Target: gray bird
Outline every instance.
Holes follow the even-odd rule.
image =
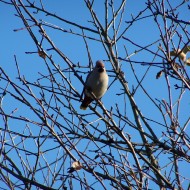
[[[88,106],[93,100],[94,99],[92,95],[89,93],[91,92],[95,95],[97,99],[99,99],[104,95],[107,90],[108,86],[108,81],[109,79],[107,74],[106,71],[103,61],[99,60],[96,63],[96,64],[95,68],[91,71],[87,77],[86,82],[85,81],[86,86],[83,91],[84,93],[84,98],[80,107],[80,109],[85,110]]]

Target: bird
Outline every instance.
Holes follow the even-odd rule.
[[[68,173],[71,173],[77,170],[83,169],[81,168],[83,167],[82,164],[78,161],[74,161],[76,162],[73,162],[71,167],[69,168],[68,169]]]
[[[186,46],[182,49],[184,50],[179,49],[171,51],[170,50],[170,55],[173,56],[178,56],[180,60],[181,60],[186,64],[189,66],[190,66],[190,58],[188,58],[187,60],[186,55],[190,50],[190,46]]]
[[[84,98],[80,107],[80,109],[85,110],[86,110],[89,105],[94,99],[91,93],[89,92],[92,92],[98,100],[99,99],[105,94],[106,90],[107,92],[109,78],[106,71],[103,61],[99,60],[96,63],[96,65],[93,70],[89,73],[86,79],[85,86],[81,95],[81,99],[84,91]]]

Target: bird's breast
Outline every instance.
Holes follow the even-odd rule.
[[[87,86],[90,87],[91,90],[98,99],[102,97],[106,91],[108,86],[108,75],[105,73],[96,73],[96,76],[90,76],[87,82]],[[89,94],[86,89],[86,94],[89,95]]]

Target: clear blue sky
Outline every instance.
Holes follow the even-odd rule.
[[[17,75],[14,58],[15,54],[21,70],[21,75],[23,75],[31,82],[39,77],[38,72],[42,72],[45,68],[43,61],[37,54],[25,54],[25,52],[32,52],[37,51],[36,47],[26,30],[12,31],[23,27],[23,24],[20,19],[16,17],[14,8],[0,3],[0,13],[1,11],[0,24],[1,32],[0,39],[1,43],[0,50],[0,66],[5,70],[13,81]],[[66,1],[58,0],[54,1],[50,0],[46,0],[44,4],[45,8],[53,13],[55,13],[61,17],[85,26],[89,26],[89,14],[85,6],[83,1]],[[66,33],[56,32],[47,28],[46,30],[53,41],[74,63],[80,62],[85,67],[88,63],[88,56],[82,39]],[[150,18],[138,22],[123,35],[141,46],[147,45],[159,39],[160,38],[158,29],[152,19]],[[150,68],[151,70],[143,82],[144,87],[151,93],[151,97],[154,99],[156,98],[160,100],[164,99],[168,101],[167,87],[163,76],[158,80],[155,79],[156,73],[160,70],[157,68]],[[146,96],[142,96],[142,90],[138,90],[135,98],[146,117],[154,119],[158,121],[161,116],[155,113],[157,112],[155,108]],[[131,20],[131,14],[135,16],[146,7],[145,1],[140,0],[138,1],[128,0],[124,17],[126,21]],[[117,99],[116,92],[122,92],[118,88],[118,84],[116,81],[111,87],[109,91],[105,95],[102,100],[107,108],[114,107],[116,102],[123,108],[123,102],[118,102]],[[102,47],[91,41],[89,45],[91,51],[91,55],[94,62],[99,59],[107,59],[106,54]],[[186,92],[183,97],[184,100],[181,103],[181,108],[180,120],[183,125],[189,116],[189,109],[190,103],[189,96],[189,92]],[[118,43],[119,57],[125,57],[125,53],[123,45],[126,45],[129,55],[139,49],[127,41],[121,40],[123,41]],[[144,51],[142,51],[131,57],[131,60],[147,62],[152,62],[154,56]],[[126,62],[122,62],[122,69],[125,73],[126,78],[129,83],[130,90],[137,85],[132,74],[128,72],[128,66]],[[31,113],[20,105],[15,105],[15,103],[12,99],[8,99],[3,103],[7,105],[5,109],[8,113],[18,107],[20,112]],[[45,17],[39,14],[38,18],[63,28],[66,29],[70,29],[70,26],[49,17]],[[95,5],[94,9],[95,9],[99,18],[103,23],[104,11],[103,2],[99,1]],[[185,6],[179,9],[180,13],[179,18],[186,20],[187,15],[190,15],[188,10]],[[143,76],[147,68],[146,66],[142,67],[137,64],[134,66],[138,76]],[[171,80],[171,85],[173,96],[173,103],[178,99],[179,91],[174,90],[175,81]],[[76,82],[75,88],[81,93],[83,87],[81,83]],[[188,165],[183,165],[182,169],[186,176],[190,177],[189,173],[186,169]],[[55,57],[55,61],[61,65],[64,64],[60,58],[53,54]],[[135,141],[135,132],[129,129],[128,133],[132,136],[132,140]],[[153,130],[162,136],[163,129],[158,128]],[[106,67],[109,72],[111,69],[111,65],[106,61]],[[158,45],[158,43],[154,46],[150,47],[150,49],[155,51]],[[76,102],[74,106],[79,107],[81,102]],[[126,27],[125,23],[120,27],[122,28]],[[190,129],[188,127],[186,132],[190,133]],[[157,62],[161,62],[161,59],[157,58]],[[128,111],[129,117],[132,111]],[[112,82],[113,78],[110,78],[110,83]],[[148,11],[145,15],[149,15]],[[45,45],[45,49],[49,47]],[[189,72],[189,68],[186,70]],[[75,31],[80,31],[76,29]]]

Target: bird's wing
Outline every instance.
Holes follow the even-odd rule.
[[[80,97],[80,102],[82,100],[85,88],[85,87],[84,85],[83,90]],[[88,79],[92,72],[93,71],[90,71],[86,78],[85,84],[86,84]]]

